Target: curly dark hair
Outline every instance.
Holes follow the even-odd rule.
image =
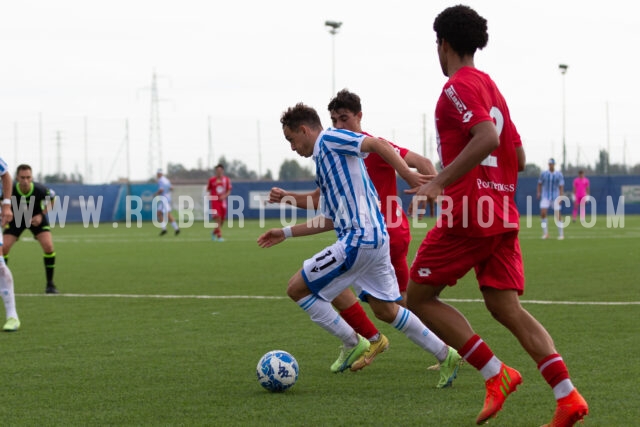
[[[474,10],[467,6],[463,5],[457,5],[448,8],[441,12],[434,20],[433,28],[437,35],[438,43],[445,39],[453,49],[456,52],[461,56],[474,54],[476,50],[484,48],[488,42],[487,21]]]
[[[337,95],[333,98],[331,100],[328,105],[328,111],[336,111],[343,108],[355,114],[360,113],[362,109],[361,106],[360,97],[356,94],[349,91],[345,88],[337,93]]]
[[[318,114],[315,109],[302,103],[298,103],[293,107],[289,107],[281,116],[280,121],[283,127],[287,127],[292,130],[297,130],[302,125],[306,125],[312,128],[323,128]]]

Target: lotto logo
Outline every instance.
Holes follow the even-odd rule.
[[[427,277],[431,274],[431,270],[428,268],[420,268],[418,271],[418,275],[421,277]]]

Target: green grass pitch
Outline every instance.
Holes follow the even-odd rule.
[[[27,233],[13,248],[9,265],[14,274],[17,305],[22,324],[19,332],[0,334],[1,383],[0,424],[10,426],[168,426],[323,425],[456,426],[473,425],[484,396],[482,376],[468,365],[462,367],[452,389],[436,390],[437,373],[425,369],[436,361],[388,325],[374,321],[391,340],[390,349],[362,372],[333,374],[328,370],[338,353],[339,342],[314,324],[285,294],[287,281],[304,260],[335,239],[332,233],[290,240],[270,249],[259,249],[255,240],[263,230],[257,221],[246,221],[242,228],[237,221],[224,231],[226,242],[212,242],[202,225],[184,229],[178,238],[171,232],[161,238],[150,222],[139,228],[101,224],[98,228],[69,225],[53,229],[57,256],[56,279],[61,295],[46,295],[41,248]],[[575,383],[591,405],[584,426],[628,426],[638,424],[640,285],[640,217],[626,216],[623,228],[608,228],[606,217],[598,217],[594,228],[570,224],[564,241],[556,241],[553,227],[550,240],[542,241],[538,218],[520,231],[527,281],[523,305],[549,329]],[[538,426],[550,421],[555,405],[553,395],[518,342],[487,313],[472,275],[468,276],[443,295],[468,316],[477,331],[502,360],[522,371],[524,384],[511,396],[491,426]],[[260,356],[272,349],[286,349],[296,357],[301,368],[298,383],[285,393],[272,394],[259,387],[254,371]],[[427,230],[416,227],[410,253],[410,260]]]

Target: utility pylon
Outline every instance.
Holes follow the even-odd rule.
[[[62,135],[60,130],[59,130],[57,131],[56,132],[56,147],[57,151],[56,156],[56,161],[57,165],[56,166],[58,177],[58,178],[62,178],[63,174],[62,169]]]
[[[148,170],[149,177],[155,176],[155,169],[163,167],[161,134],[160,127],[159,102],[157,83],[157,76],[154,70],[152,75],[151,96],[150,129],[149,137]]]

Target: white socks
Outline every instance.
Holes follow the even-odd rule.
[[[347,348],[352,347],[358,344],[358,337],[353,328],[335,311],[330,303],[321,299],[311,294],[295,302],[310,316],[312,321],[333,335],[339,338]]]
[[[11,272],[7,266],[3,261],[0,261],[0,292],[5,306],[6,314],[7,319],[11,317],[18,319],[16,308],[15,299],[13,278]]]
[[[393,327],[402,332],[413,342],[436,357],[438,361],[443,362],[446,358],[448,354],[448,346],[422,323],[416,315],[404,307],[399,307],[396,318],[391,324]]]

